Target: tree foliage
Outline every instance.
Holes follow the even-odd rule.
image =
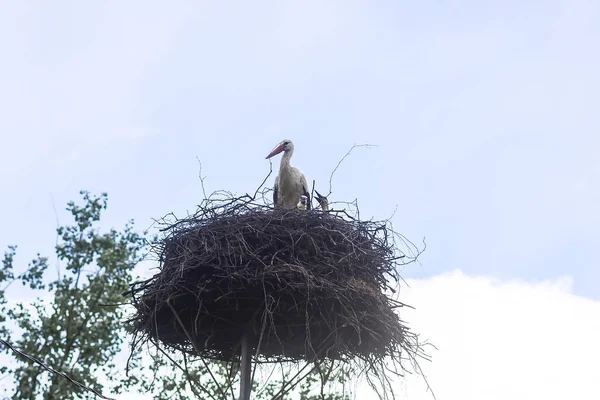
[[[105,394],[132,391],[151,393],[156,400],[185,400],[194,395],[198,398],[237,398],[236,386],[238,381],[234,380],[232,388],[226,385],[228,378],[238,373],[221,363],[190,362],[181,355],[171,354],[159,348],[145,354],[136,351],[129,361],[127,375],[122,364],[117,365],[115,358],[119,352],[128,350],[124,342],[126,336],[123,323],[128,308],[122,306],[123,296],[133,278],[133,268],[143,258],[147,241],[133,230],[133,220],[120,230],[111,229],[102,234],[98,226],[102,213],[107,207],[107,194],[96,196],[82,190],[82,203],[69,202],[67,208],[73,219],[73,224],[57,228],[59,240],[55,250],[59,263],[58,274],[48,271],[48,258],[38,255],[22,273],[15,273],[16,246],[9,246],[4,255],[0,272],[0,336],[10,341],[23,352],[37,357],[56,369],[62,371],[83,384]],[[13,400],[94,398],[93,393],[84,391],[58,375],[49,374],[38,366],[24,359],[16,358],[16,367],[0,366],[0,374],[9,375],[14,381]],[[307,376],[296,391],[302,400],[346,400],[350,395],[333,390],[327,393],[321,388],[322,373],[315,371]],[[282,377],[255,384],[256,390],[263,389],[256,399],[267,400],[277,394],[285,377],[285,372]],[[19,284],[33,292],[34,301],[12,304],[7,301],[7,290]],[[347,378],[339,373],[328,378],[333,385],[343,385]]]
[[[124,310],[118,305],[132,278],[133,267],[139,262],[145,245],[143,237],[134,232],[132,221],[120,231],[112,229],[102,234],[97,227],[102,213],[107,207],[107,195],[94,196],[82,191],[83,205],[69,202],[67,208],[74,220],[74,224],[58,227],[59,242],[56,249],[60,270],[55,280],[45,283],[44,279],[48,264],[48,259],[39,255],[21,275],[14,275],[13,266],[16,246],[9,247],[4,258],[4,268],[0,280],[8,285],[16,281],[38,292],[38,298],[29,304],[19,303],[11,307],[7,307],[4,290],[0,295],[2,306],[0,322],[4,322],[1,333],[5,336],[11,333],[6,323],[7,318],[12,321],[22,333],[14,344],[24,352],[40,358],[56,369],[65,372],[76,380],[101,392],[104,385],[99,378],[109,382],[117,378],[114,356],[120,351],[123,340],[122,322]],[[85,393],[57,375],[48,376],[37,366],[19,358],[18,366],[8,372],[13,376],[16,387],[12,399],[75,399],[77,394],[90,399],[94,394]]]

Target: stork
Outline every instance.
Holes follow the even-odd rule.
[[[315,189],[315,196],[323,211],[328,211],[329,209],[329,205],[327,197],[320,194]]]
[[[273,195],[273,200],[276,208],[291,209],[296,208],[302,195],[306,196],[307,200],[307,209],[310,210],[310,195],[308,191],[308,185],[305,177],[297,168],[290,166],[290,160],[293,154],[294,148],[292,141],[286,139],[279,143],[275,149],[265,158],[268,159],[284,151],[284,153],[281,159],[279,173],[275,179]]]
[[[308,206],[308,199],[306,195],[302,195],[300,198],[300,202],[296,205],[299,210],[306,211]]]

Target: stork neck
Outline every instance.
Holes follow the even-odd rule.
[[[280,169],[288,168],[290,165],[290,160],[292,156],[293,152],[294,151],[288,150],[290,151],[285,151],[281,159],[280,165]]]

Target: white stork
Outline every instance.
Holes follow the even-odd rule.
[[[320,194],[315,190],[314,189],[315,195],[315,196],[323,211],[327,211],[329,210],[329,206],[327,197]]]
[[[298,204],[297,203],[297,207],[299,210],[306,211],[308,206],[308,199],[306,195],[302,195]]]
[[[305,177],[298,169],[291,166],[290,161],[294,150],[294,146],[291,140],[284,140],[265,158],[268,159],[284,151],[284,153],[281,159],[279,173],[275,179],[273,198],[276,208],[291,209],[296,208],[302,195],[306,196],[307,200],[307,209],[310,210],[310,196],[308,190],[308,185]]]

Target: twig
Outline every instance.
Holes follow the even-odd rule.
[[[377,147],[376,145],[364,144],[359,144],[361,145],[354,144],[346,154],[340,160],[332,172],[330,176],[329,183],[329,192],[326,197],[328,197],[332,192],[332,182],[333,176],[341,164],[350,154],[355,148],[360,147],[364,147],[368,148]]]
[[[204,180],[207,177],[202,177],[202,165],[200,159],[196,156],[199,166],[199,170],[198,174],[201,184],[201,186],[203,194],[205,201],[207,198],[207,197],[205,189]]]
[[[315,180],[313,180],[312,183],[311,197],[312,198],[308,199],[311,204],[311,210],[313,207],[312,201],[314,198],[315,184]]]
[[[0,343],[8,348],[15,353],[37,364],[47,371],[54,374],[62,377],[66,379],[70,382],[79,387],[85,390],[93,393],[97,396],[104,399],[109,400],[115,400],[115,399],[107,397],[95,390],[86,386],[70,377],[65,373],[57,370],[49,366],[45,363],[34,356],[25,353],[14,348],[11,344],[4,340],[0,338]]]
[[[288,382],[283,385],[279,392],[278,392],[271,398],[274,400],[278,400],[283,399],[286,394],[295,387],[297,386],[300,381],[301,381],[314,371],[318,367],[315,365],[307,372],[301,376],[301,374],[303,370],[311,364],[307,362],[304,367],[301,368]],[[297,379],[297,383],[293,383],[294,379]],[[298,379],[296,377],[300,376],[302,377]]]
[[[158,346],[155,347],[179,369],[183,372],[189,382],[192,382],[192,378],[188,371],[184,368],[171,357],[161,348]],[[199,382],[195,382],[199,388],[206,392],[212,400],[217,400],[217,398],[206,388],[201,384]],[[198,398],[201,398],[200,394],[194,386],[190,385],[191,389]]]
[[[262,182],[256,190],[254,194],[252,197],[253,202],[255,200],[258,193],[264,185],[272,173],[273,169],[272,168],[272,163],[269,159],[269,165],[270,167],[269,172]]]
[[[176,310],[174,309],[169,300],[167,300],[167,303],[171,309],[176,319],[185,333],[188,339],[198,354],[201,354],[197,348],[195,342],[188,332],[185,326],[179,317]],[[223,397],[225,399],[225,394],[220,384],[214,375],[204,359],[201,359],[204,365],[216,386]]]

